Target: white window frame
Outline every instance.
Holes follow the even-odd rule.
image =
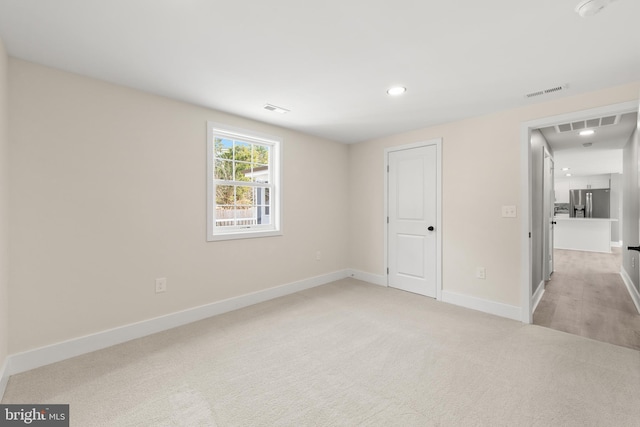
[[[215,241],[277,236],[282,235],[282,188],[281,184],[282,166],[282,138],[253,131],[229,126],[207,120],[207,241]],[[269,194],[270,202],[269,207],[270,225],[257,225],[237,227],[215,227],[216,200],[215,195],[216,181],[214,177],[215,167],[214,157],[215,151],[215,137],[221,137],[269,146],[270,147],[269,168],[273,171]]]

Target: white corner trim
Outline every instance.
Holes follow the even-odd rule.
[[[478,298],[444,290],[442,292],[443,297],[441,301],[448,303],[498,316],[520,321],[522,320],[521,307],[506,304]]]
[[[295,282],[216,302],[111,329],[11,355],[5,364],[3,377],[19,373],[118,344],[221,314],[325,284],[348,277],[348,270],[342,270],[302,280]]]
[[[622,241],[611,241],[611,247],[622,247]]]
[[[620,274],[635,305],[639,314],[640,312],[640,294],[634,285],[632,280],[626,270],[622,266]]]
[[[545,284],[544,280],[542,280],[539,285],[531,300],[532,314],[536,309],[539,303],[540,302],[545,291]]]
[[[6,387],[7,386],[10,374],[9,373],[9,357],[7,357],[0,368],[0,402],[2,401]]]
[[[387,287],[387,280],[386,276],[369,273],[357,270],[352,269],[347,271],[348,276],[358,280],[364,281],[373,284],[381,286]]]

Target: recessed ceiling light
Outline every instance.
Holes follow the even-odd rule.
[[[565,167],[561,169],[563,170],[561,171],[567,171],[571,169],[567,167]]]
[[[406,92],[406,88],[404,87],[398,86],[388,89],[387,92],[388,94],[394,96],[400,95]]]
[[[584,130],[579,133],[580,136],[589,136],[594,134],[595,132],[596,131],[590,129],[588,130]]]
[[[265,104],[263,108],[267,110],[283,114],[290,112],[290,110],[270,104]]]
[[[581,17],[585,17],[592,16],[598,13],[608,5],[615,0],[583,0],[576,6],[575,10]]]
[[[573,175],[570,173],[565,174],[566,177],[570,177]]]

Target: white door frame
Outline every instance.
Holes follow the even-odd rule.
[[[522,323],[532,323],[533,317],[532,309],[533,305],[531,292],[532,286],[532,252],[531,248],[532,216],[531,206],[532,186],[531,151],[530,139],[532,130],[562,123],[609,115],[630,113],[639,111],[637,100],[621,103],[547,117],[521,123],[521,203],[522,207],[521,224],[521,303]]]
[[[553,270],[550,265],[550,260],[553,260],[553,240],[554,242],[553,209],[554,203],[551,196],[554,195],[554,168],[555,162],[553,157],[544,146],[542,156],[543,154],[543,208],[548,208],[543,210],[543,231],[544,235],[543,248],[542,276],[543,283],[550,280]],[[547,162],[551,161],[551,176],[549,183],[546,178],[547,170]],[[548,188],[547,182],[551,188]]]
[[[388,173],[389,165],[388,160],[390,152],[398,151],[436,145],[437,150],[436,159],[436,177],[437,181],[436,186],[436,202],[437,204],[436,213],[436,298],[438,301],[442,300],[442,138],[437,138],[429,140],[405,145],[391,147],[384,149],[384,255],[385,286],[389,287],[388,265],[388,233],[389,225],[387,221],[389,209],[388,208]]]

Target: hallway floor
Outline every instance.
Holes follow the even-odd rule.
[[[534,324],[633,349],[640,350],[640,317],[620,275],[621,253],[619,248],[614,248],[614,253],[610,254],[565,250],[554,250],[555,271],[546,285],[544,294],[533,316]]]

